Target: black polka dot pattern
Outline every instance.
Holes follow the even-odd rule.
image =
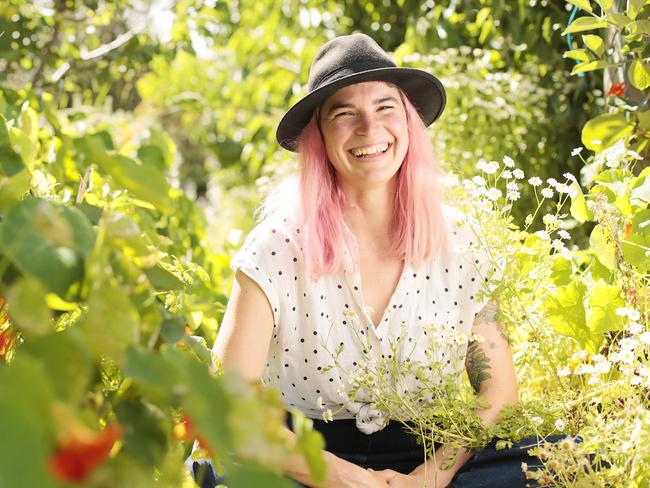
[[[340,370],[326,368],[332,364],[332,353],[342,344],[343,350],[338,358],[347,371],[354,371],[366,355],[376,358],[392,358],[391,339],[401,333],[401,324],[405,323],[406,333],[395,357],[403,361],[421,361],[425,358],[426,329],[431,327],[442,332],[469,333],[474,317],[488,300],[480,292],[486,278],[487,262],[485,258],[454,251],[455,245],[468,244],[468,230],[461,226],[449,233],[451,251],[445,256],[438,255],[416,267],[409,265],[405,267],[381,319],[375,325],[367,312],[360,270],[347,269],[312,281],[307,275],[300,247],[300,227],[291,218],[271,219],[262,222],[250,233],[240,251],[232,258],[231,267],[246,274],[258,284],[270,303],[274,321],[265,371],[262,380],[266,385],[278,388],[286,405],[299,407],[308,417],[319,418],[322,412],[318,405],[320,397],[324,405],[338,405],[343,401],[337,391],[347,381]],[[351,410],[343,410],[334,418],[352,418]],[[412,387],[418,387],[415,379]]]

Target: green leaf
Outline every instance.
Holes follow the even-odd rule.
[[[175,367],[160,354],[152,351],[148,351],[136,346],[132,346],[126,349],[126,363],[124,371],[133,381],[137,383],[139,388],[148,399],[158,404],[162,409],[172,404],[175,394],[186,390],[187,386],[183,383],[181,374]]]
[[[119,154],[109,154],[106,149],[102,137],[98,134],[85,136],[85,139],[89,154],[93,161],[97,163],[104,172],[112,177],[116,184],[128,190],[136,197],[153,204],[164,211],[171,209],[171,201],[169,197],[169,185],[163,172],[156,166],[139,163],[134,160]]]
[[[616,12],[609,12],[606,17],[608,21],[614,24],[619,27],[624,27],[633,21],[626,15],[622,13]]]
[[[576,49],[568,51],[563,53],[563,58],[567,58],[576,60],[584,62],[588,62],[592,60],[591,59],[587,50],[585,49]]]
[[[139,316],[137,311],[131,301],[128,292],[122,287],[112,283],[107,283],[92,291],[88,299],[88,310],[81,320],[79,325],[91,349],[97,358],[107,355],[121,363],[124,358],[125,350],[128,346],[137,342],[140,333]]]
[[[7,212],[9,208],[18,204],[29,190],[31,185],[31,174],[29,170],[25,169],[24,171],[21,171],[13,176],[7,177],[2,177],[0,174],[0,212]],[[0,147],[0,153],[3,151]]]
[[[605,50],[604,43],[603,39],[599,36],[595,35],[591,35],[583,35],[582,39],[586,46],[599,57],[603,55]]]
[[[325,447],[325,443],[321,434],[313,429],[313,421],[305,417],[301,412],[294,408],[290,410],[292,417],[292,426],[298,442],[298,446],[306,461],[313,479],[318,483],[326,479],[327,471],[327,465],[324,461],[323,454]]]
[[[628,28],[629,35],[633,36],[640,35],[650,35],[650,20],[637,20],[627,25],[627,30]]]
[[[581,32],[591,30],[607,27],[607,22],[600,19],[596,17],[586,16],[588,17],[582,17],[575,19],[563,33],[565,35],[571,33]]]
[[[643,7],[647,4],[647,0],[629,0],[628,5],[628,14],[630,18],[634,20],[637,16]]]
[[[152,285],[158,290],[163,291],[177,291],[185,288],[185,284],[173,274],[159,265],[157,265],[151,268],[144,269],[144,271]]]
[[[593,11],[589,0],[567,0],[567,2],[579,7],[580,8],[590,13],[594,12]]]
[[[24,201],[10,209],[0,227],[0,248],[22,273],[39,279],[52,292],[64,297],[71,284],[79,280],[82,276],[85,257],[94,245],[95,233],[84,215],[76,209],[52,202],[33,198]]]
[[[609,63],[604,60],[595,60],[593,61],[580,63],[573,68],[571,74],[574,75],[580,73],[592,71],[599,69],[603,69],[608,67]]]
[[[9,132],[12,147],[20,156],[24,164],[32,170],[34,167],[34,163],[39,147],[38,143],[31,140],[28,135],[21,130],[15,127],[12,127]]]
[[[0,487],[28,487],[51,488],[59,486],[53,482],[46,469],[48,455],[54,448],[54,427],[52,423],[51,409],[53,398],[52,388],[43,366],[29,356],[18,354],[10,365],[0,365],[0,430],[2,437],[0,444]]]
[[[590,288],[588,293],[589,307],[589,311],[587,315],[587,326],[595,333],[603,333],[616,330],[622,330],[625,325],[624,319],[616,314],[616,308],[625,307],[625,302],[621,296],[621,290],[619,286],[614,285],[610,285],[601,279],[595,282]]]
[[[249,462],[244,465],[236,465],[228,471],[228,487],[237,488],[261,487],[268,488],[296,488],[296,484],[288,478],[280,474],[274,472],[256,463]]]
[[[630,195],[631,205],[642,206],[646,205],[650,203],[650,176],[646,175],[644,176],[640,176],[634,180],[634,181],[630,186],[631,190]]]
[[[587,325],[586,320],[584,305],[586,286],[580,281],[576,280],[568,285],[556,288],[553,292],[544,302],[543,307],[551,324],[559,333],[576,339],[585,350],[596,353],[602,341],[602,335],[592,332]]]
[[[571,185],[573,189],[573,193],[574,195],[571,200],[570,213],[578,222],[583,223],[589,220],[593,220],[593,213],[587,206],[585,198],[581,188],[579,184],[574,181]]]
[[[584,146],[591,150],[599,152],[609,147],[622,138],[626,136],[633,131],[634,126],[628,122],[622,114],[617,113],[611,114],[602,114],[588,121],[583,128],[582,133],[582,141]]]
[[[645,209],[635,214],[631,219],[631,232],[629,236],[623,240],[622,247],[623,254],[625,261],[635,267],[641,273],[647,273],[650,269],[650,209]]]
[[[42,335],[51,331],[51,314],[46,303],[46,297],[47,291],[43,286],[41,282],[33,278],[22,278],[11,288],[8,299],[10,316],[22,331],[32,335]]]
[[[628,69],[628,78],[633,86],[642,91],[650,87],[650,65],[646,62],[640,59],[633,60]]]
[[[597,224],[592,231],[590,238],[590,247],[599,261],[610,270],[616,270],[616,259],[614,245],[608,238],[604,229],[601,224]]]
[[[597,4],[598,3],[602,10],[604,12],[608,11],[613,5],[613,0],[596,0]]]
[[[0,176],[5,176],[10,177],[19,173],[25,169],[25,166],[19,154],[12,148],[6,119],[0,113]]]
[[[170,429],[169,423],[161,410],[148,405],[137,398],[119,398],[114,407],[118,420],[124,431],[124,451],[145,466],[155,467],[161,462],[168,448],[168,433]]]
[[[69,404],[76,405],[84,398],[94,369],[94,364],[79,332],[73,327],[60,332],[51,332],[50,334],[32,339],[26,343],[22,351],[41,363],[51,382],[58,398]]]

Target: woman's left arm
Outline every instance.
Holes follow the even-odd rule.
[[[484,341],[474,341],[469,343],[466,359],[466,368],[470,382],[476,393],[490,404],[489,408],[477,410],[477,415],[488,425],[494,423],[503,406],[515,404],[519,398],[511,348],[502,326],[496,319],[498,308],[497,302],[489,302],[475,317],[471,333],[483,336]],[[462,449],[458,451],[453,466],[446,471],[441,468],[450,450],[445,445],[435,452],[435,460],[428,460],[413,471],[407,476],[398,474],[389,482],[390,486],[445,488],[455,474],[472,455],[471,451]],[[423,484],[425,469],[427,473],[425,485]]]

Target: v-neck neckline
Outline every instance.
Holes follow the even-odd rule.
[[[384,327],[384,324],[389,323],[389,317],[396,298],[401,290],[402,284],[409,271],[410,265],[403,261],[399,278],[391,294],[388,302],[380,318],[379,323],[375,324],[372,319],[368,310],[362,288],[361,269],[358,243],[355,235],[344,221],[343,223],[345,231],[350,234],[354,246],[352,259],[354,267],[354,274],[353,293],[364,318],[373,330],[378,331]]]

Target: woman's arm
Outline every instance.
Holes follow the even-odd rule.
[[[469,345],[466,358],[466,368],[470,382],[478,395],[483,398],[490,404],[490,408],[478,410],[477,414],[487,426],[493,423],[504,406],[515,404],[518,400],[518,391],[511,349],[501,324],[496,321],[498,306],[496,302],[489,302],[477,315],[473,324],[472,333],[481,335],[486,339],[482,342],[473,341]],[[454,475],[471,456],[472,452],[468,450],[461,450],[457,453],[455,462],[449,470],[442,470],[440,466],[445,460],[450,450],[447,446],[443,446],[435,452],[435,461],[428,461],[417,467],[411,474],[422,477],[426,466],[427,472],[427,486],[439,488],[446,486]],[[437,475],[438,485],[433,483],[433,474]]]
[[[259,381],[263,373],[273,332],[273,315],[271,306],[265,294],[256,282],[238,269],[222,324],[218,332],[213,349],[224,369],[234,368],[245,378],[250,381]],[[386,482],[358,466],[337,457],[325,450],[324,457],[328,467],[327,479],[322,486],[328,488],[366,487],[371,488],[387,488]],[[285,464],[285,473],[297,481],[310,486],[316,486],[310,476],[307,464],[301,456],[291,456]],[[292,438],[296,435],[289,429],[285,428],[287,437]]]

